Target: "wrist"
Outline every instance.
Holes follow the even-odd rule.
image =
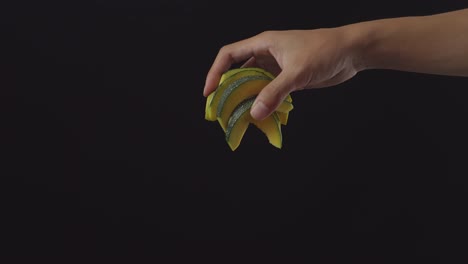
[[[354,69],[358,72],[365,70],[377,68],[379,67],[375,65],[375,61],[372,57],[372,51],[378,42],[378,30],[374,29],[377,27],[373,23],[369,22],[361,22],[359,23],[351,24],[341,27],[344,32],[347,41],[347,45]]]

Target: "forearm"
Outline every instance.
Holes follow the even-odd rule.
[[[356,61],[359,69],[387,69],[435,74],[462,76],[468,76],[468,9],[427,16],[394,18],[358,23],[343,27],[350,31],[358,51]]]

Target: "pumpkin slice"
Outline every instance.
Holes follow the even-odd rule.
[[[251,118],[249,110],[253,103],[253,99],[242,103],[236,108],[229,120],[227,128],[225,132],[225,138],[228,144],[232,151],[234,151],[238,148],[245,133],[250,124]]]
[[[211,115],[212,111],[209,111],[209,107],[214,96],[215,92],[213,92],[207,97],[206,101],[205,110],[205,119],[209,120],[210,121],[215,121],[217,117],[213,116],[213,118]],[[246,70],[246,68],[235,68],[237,69],[232,69],[227,71],[223,74],[222,75],[218,84],[218,86],[227,78],[233,75],[234,74],[244,70]]]
[[[205,119],[209,121],[215,121],[216,119],[214,115],[213,117],[212,111],[210,109],[210,104],[213,98],[215,93],[213,92],[207,97],[205,107]]]
[[[276,110],[277,111],[275,111],[279,120],[282,125],[287,125],[289,114],[290,111],[294,109],[293,105],[290,101],[286,100],[284,100]]]
[[[240,78],[230,84],[224,91],[219,101],[217,111],[217,118],[220,124],[224,131],[226,131],[226,127],[230,116],[237,105],[241,102],[247,99],[257,95],[271,80],[265,78],[261,76],[252,75]],[[290,96],[284,100],[285,104],[278,107],[277,111],[285,113],[289,112],[293,107],[291,102],[291,98]],[[286,113],[286,116],[282,116],[282,120],[286,123],[288,117]]]
[[[275,77],[273,74],[261,68],[255,67],[245,67],[243,68],[235,68],[227,70],[221,77],[220,82],[221,83],[226,79],[231,76],[239,72],[246,71],[255,71],[259,73],[259,74],[263,74],[271,78],[272,79],[276,78]]]
[[[221,77],[217,89],[210,94],[206,99],[205,114],[205,119],[211,121],[218,120],[225,133],[225,137],[229,146],[233,151],[238,148],[247,129],[252,124],[263,132],[268,139],[269,143],[277,148],[282,148],[282,138],[281,125],[286,125],[288,121],[289,113],[293,108],[292,102],[292,98],[289,94],[272,115],[260,121],[254,120],[250,114],[250,110],[256,97],[265,86],[276,77],[272,74],[260,68],[237,68],[226,71]]]
[[[289,117],[289,113],[287,112],[279,112],[278,110],[277,114],[278,118],[279,119],[281,124],[283,125],[287,125]]]
[[[252,123],[266,135],[270,144],[280,149],[282,148],[282,138],[281,123],[277,115],[277,112],[273,112],[271,115],[263,120],[259,121],[255,120],[252,119]]]
[[[256,97],[252,97],[240,103],[234,110],[231,116],[228,121],[228,124],[226,129],[225,136],[226,140],[232,151],[236,150],[240,144],[243,137],[250,123],[252,123],[265,134],[268,139],[269,143],[278,148],[282,148],[282,140],[281,125],[280,121],[275,112],[268,117],[260,121],[255,120],[251,117],[250,112],[251,107]]]
[[[256,75],[252,75],[239,78],[226,87],[218,102],[216,115],[219,122],[224,131],[226,131],[227,124],[230,116],[238,104],[247,99],[257,95],[267,84],[271,82],[270,78],[266,76]]]
[[[216,102],[213,102],[219,100],[220,96],[220,92],[222,95],[222,90],[224,90],[226,85],[228,85],[227,81],[231,82],[239,78],[250,75],[260,75],[269,77],[272,81],[275,77],[273,74],[261,68],[255,67],[247,67],[245,68],[237,68],[231,69],[227,71],[221,76],[217,89],[210,94],[207,98],[205,108],[205,119],[211,121],[216,121],[217,119],[216,113],[217,109]],[[290,102],[292,102],[292,98],[289,94],[286,99]]]
[[[238,78],[241,78],[245,76],[256,75],[265,76],[272,80],[275,76],[261,68],[251,67],[244,68],[239,68],[231,69],[222,74],[221,78],[218,85],[217,89],[214,91],[207,97],[205,109],[205,119],[211,121],[217,121],[216,113],[217,103],[215,101],[219,100],[221,94],[228,84],[234,81]]]
[[[289,111],[278,111],[277,109],[277,115],[282,125],[287,125],[288,120],[289,116]],[[291,103],[291,107],[292,105],[292,98],[289,94],[284,101]]]

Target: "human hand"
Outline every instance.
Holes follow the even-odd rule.
[[[276,78],[259,93],[252,107],[251,112],[252,117],[258,120],[264,119],[274,111],[289,93],[308,88],[321,88],[336,85],[350,79],[360,70],[359,55],[359,50],[353,42],[353,34],[343,26],[338,28],[306,30],[267,31],[254,36],[222,47],[216,57],[207,75],[203,95],[207,96],[216,89],[221,76],[232,64],[245,62],[241,67],[260,67],[274,74]]]

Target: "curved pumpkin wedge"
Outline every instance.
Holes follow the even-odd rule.
[[[270,144],[277,148],[282,148],[282,138],[281,125],[286,125],[288,121],[289,113],[293,108],[292,101],[292,97],[288,94],[286,98],[270,116],[260,121],[253,119],[250,114],[250,110],[256,97],[265,86],[275,78],[274,75],[260,68],[250,67],[227,70],[221,77],[217,89],[210,94],[206,99],[205,112],[205,119],[211,121],[218,120],[225,133],[225,138],[229,146],[233,151],[238,148],[247,129],[252,124],[263,132],[266,136]]]
[[[240,144],[243,137],[250,123],[251,119],[250,113],[249,109],[250,109],[252,105],[254,100],[247,100],[239,105],[234,111],[231,116],[228,123],[225,133],[225,138],[228,144],[232,151],[236,150]]]
[[[219,87],[222,85],[225,80],[234,75],[240,72],[248,71],[253,74],[253,73],[266,75],[272,79],[276,78],[273,74],[261,68],[257,67],[246,67],[244,68],[236,68],[228,70],[221,75],[218,86]],[[205,119],[211,121],[216,121],[216,109],[212,109],[211,107],[211,103],[213,99],[215,94],[218,89],[217,89],[211,93],[206,99],[205,110]],[[292,102],[291,94],[286,97],[286,101]],[[280,119],[287,119],[287,114],[281,114],[281,116],[286,116]],[[236,76],[237,79],[241,76]]]
[[[205,109],[205,119],[209,121],[214,121],[217,119],[212,115],[212,111],[210,111],[210,104],[214,96],[214,92],[210,94],[209,94],[206,100]]]
[[[260,121],[254,120],[253,119],[251,123],[252,123],[264,133],[267,137],[270,144],[280,149],[282,148],[282,137],[281,124],[276,112],[275,112],[268,117]]]
[[[273,74],[261,68],[257,67],[246,67],[242,68],[236,68],[227,70],[221,77],[219,84],[220,83],[221,83],[226,79],[231,76],[239,72],[246,71],[255,71],[259,73],[259,74],[263,74],[271,78],[272,79],[276,78],[275,77]]]
[[[272,75],[267,75],[264,70],[257,68],[241,68],[239,69],[235,69],[229,70],[222,75],[220,82],[216,90],[214,91],[207,97],[205,109],[205,119],[212,121],[216,121],[217,119],[216,111],[218,106],[219,100],[224,91],[230,84],[243,77],[250,76],[261,76],[261,78],[272,80]]]
[[[261,76],[246,76],[236,80],[236,81],[230,84],[224,91],[219,100],[217,111],[217,118],[220,124],[225,132],[227,124],[230,116],[232,112],[236,107],[239,103],[249,98],[256,96],[271,80],[265,78]],[[277,111],[282,112],[289,112],[294,107],[290,101],[289,97],[278,107]]]
[[[232,151],[236,150],[240,144],[243,137],[250,123],[252,123],[265,134],[268,139],[269,143],[278,148],[282,148],[282,141],[281,124],[276,112],[264,119],[260,121],[254,120],[250,115],[250,109],[253,103],[255,98],[249,98],[238,105],[233,112],[228,122],[227,128],[225,134],[226,140]]]
[[[221,127],[225,130],[230,116],[235,108],[243,101],[249,98],[256,96],[271,80],[269,77],[257,75],[252,75],[239,78],[226,87],[218,102],[216,115]]]
[[[278,119],[279,119],[281,124],[283,125],[287,125],[289,114],[290,111],[294,108],[293,105],[290,100],[287,99],[283,101],[277,109],[276,111]]]
[[[277,114],[277,116],[279,120],[282,125],[287,125],[289,117],[289,113],[287,112],[276,112]]]
[[[282,125],[287,125],[289,116],[289,111],[285,112],[278,111],[277,114],[278,117]],[[292,98],[289,93],[285,100],[286,101],[292,104]]]
[[[207,97],[206,101],[205,110],[205,119],[211,121],[215,121],[216,119],[216,117],[211,115],[212,111],[209,111],[210,103],[211,105],[211,100],[213,99],[215,92],[213,92]],[[238,68],[240,69],[234,69],[226,71],[221,77],[219,82],[218,85],[219,86],[225,79],[242,70],[245,70],[242,68]]]
[[[284,100],[277,108],[275,111],[277,112],[286,113],[290,112],[294,107],[292,103],[286,100]]]

